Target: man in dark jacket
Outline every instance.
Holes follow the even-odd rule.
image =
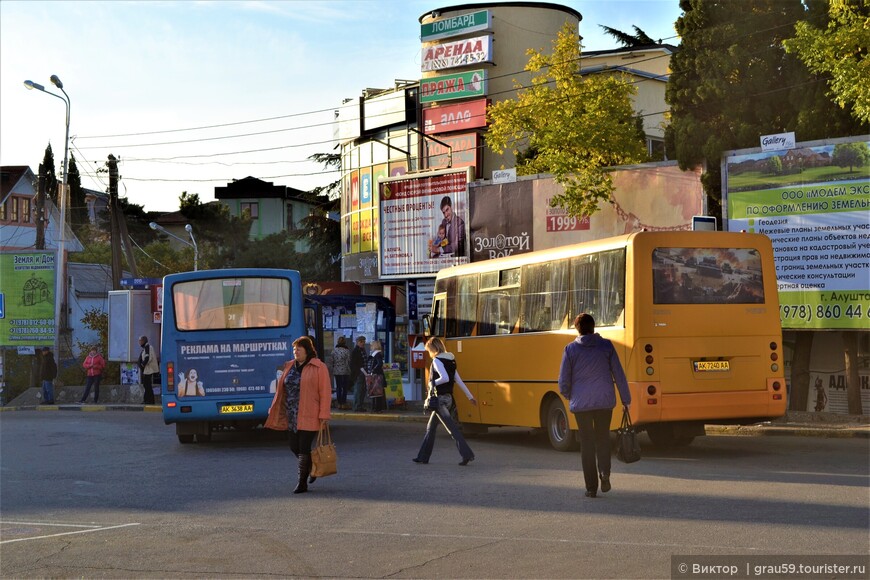
[[[558,383],[561,394],[570,401],[570,410],[575,416],[579,428],[581,443],[581,457],[587,497],[596,498],[599,476],[601,481],[601,492],[608,492],[611,488],[610,482],[611,458],[609,433],[613,409],[617,402],[614,387],[614,382],[619,390],[624,412],[628,412],[631,396],[625,374],[612,343],[594,332],[595,321],[591,315],[582,312],[573,323],[580,336],[564,348]]]
[[[40,365],[40,376],[42,392],[42,402],[39,404],[54,404],[54,387],[53,382],[57,375],[57,367],[52,353],[49,347],[43,347]]]
[[[367,358],[367,354],[365,348],[366,340],[364,336],[357,336],[356,343],[351,353],[350,362],[350,376],[354,386],[353,389],[354,396],[353,401],[353,411],[364,411],[365,387],[365,378],[361,371],[365,366]]]

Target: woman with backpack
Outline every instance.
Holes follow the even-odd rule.
[[[454,355],[446,351],[444,343],[437,337],[431,337],[425,347],[432,359],[432,365],[430,369],[429,390],[429,396],[436,395],[438,403],[434,409],[429,408],[430,414],[425,436],[417,456],[412,460],[416,463],[427,464],[433,450],[438,423],[443,423],[445,428],[454,440],[462,459],[459,465],[465,466],[476,458],[450,415],[453,404],[453,395],[454,385],[458,385],[472,405],[477,406],[477,402],[459,375]]]

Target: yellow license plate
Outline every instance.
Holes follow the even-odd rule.
[[[693,364],[695,372],[715,372],[730,371],[730,361],[694,361]]]
[[[240,405],[225,405],[220,408],[220,414],[225,414],[246,413],[253,412],[253,404],[244,404]]]

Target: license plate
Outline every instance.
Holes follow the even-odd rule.
[[[693,361],[693,364],[695,372],[717,372],[730,371],[730,361]]]
[[[244,404],[240,405],[225,405],[221,406],[220,410],[220,414],[248,413],[253,412],[253,404]]]

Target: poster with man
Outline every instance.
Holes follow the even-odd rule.
[[[381,275],[399,277],[418,274],[433,274],[445,267],[467,263],[469,259],[468,228],[468,184],[472,177],[470,168],[437,171],[418,176],[383,179],[379,184],[381,227],[380,261]]]

